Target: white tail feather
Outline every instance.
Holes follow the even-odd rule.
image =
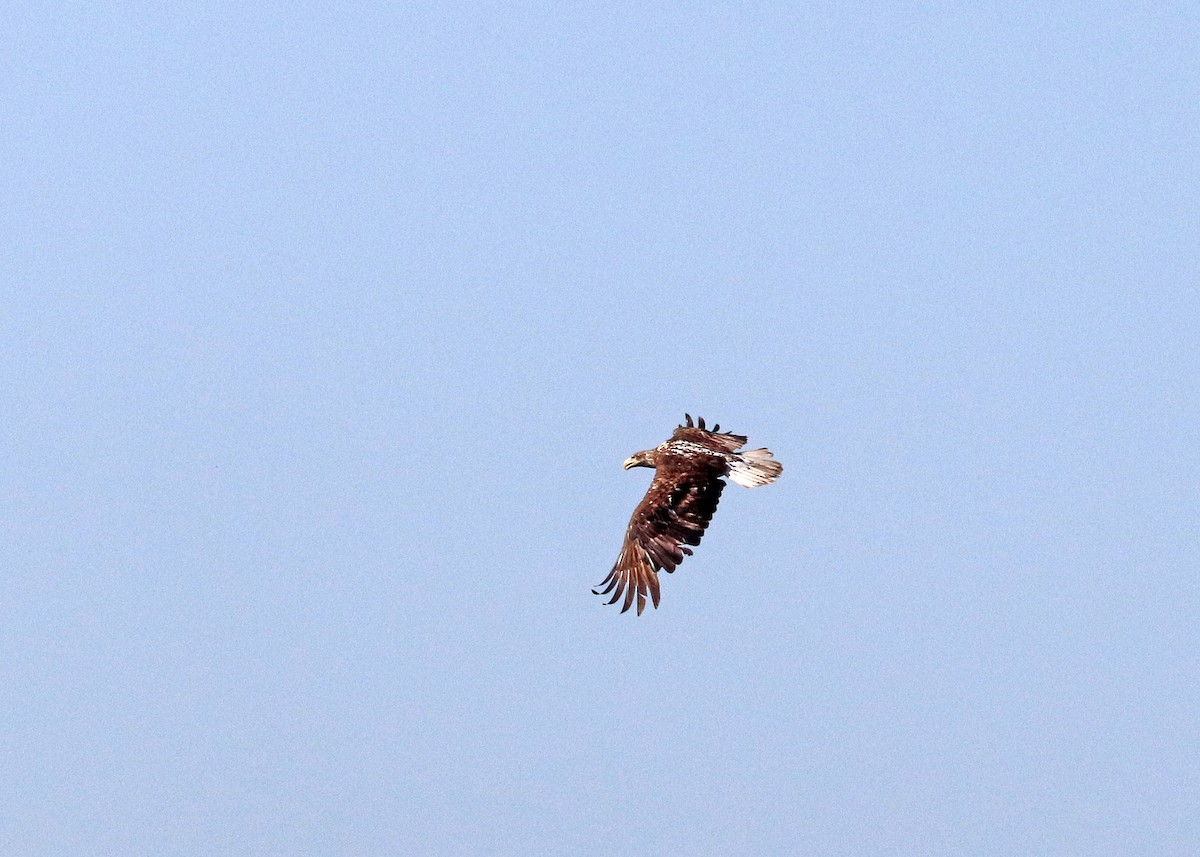
[[[773,459],[772,453],[768,449],[762,448],[746,451],[731,458],[729,476],[735,483],[748,488],[752,488],[768,484],[776,480],[782,472],[782,465]]]

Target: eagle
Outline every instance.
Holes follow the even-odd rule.
[[[685,413],[685,424],[679,425],[668,440],[653,449],[638,452],[623,462],[623,468],[648,467],[656,471],[646,494],[635,509],[627,527],[621,551],[610,573],[592,592],[598,595],[612,595],[607,604],[612,604],[625,597],[621,612],[629,611],[636,592],[637,614],[642,615],[648,594],[656,610],[660,602],[659,570],[673,571],[701,540],[717,507],[727,476],[742,487],[753,488],[771,483],[781,475],[782,467],[765,448],[737,452],[747,443],[747,437],[719,431],[719,423],[708,430],[702,417],[694,425],[691,416]]]

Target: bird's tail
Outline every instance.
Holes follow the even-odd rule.
[[[752,488],[768,484],[776,480],[782,472],[782,465],[773,459],[772,453],[767,449],[761,448],[747,451],[731,456],[729,476],[735,483],[748,488]]]

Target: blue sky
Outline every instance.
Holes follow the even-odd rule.
[[[1191,855],[1200,851],[1200,548],[1200,251],[1200,16],[1183,4],[341,4],[233,4],[20,4],[5,17],[0,188],[2,535],[0,840],[8,854]],[[687,410],[769,445],[787,468],[778,484],[750,492],[731,485],[703,545],[663,586],[662,608],[638,619],[605,607],[588,590],[607,573],[649,473],[619,469],[625,456],[663,440]]]

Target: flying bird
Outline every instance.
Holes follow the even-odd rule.
[[[659,570],[673,571],[701,540],[718,504],[727,477],[750,489],[775,481],[783,469],[766,448],[737,452],[747,443],[747,437],[719,431],[719,423],[706,430],[704,418],[699,418],[694,426],[690,415],[685,414],[686,424],[677,427],[671,438],[653,449],[638,452],[624,462],[624,469],[643,466],[657,470],[645,496],[633,512],[618,559],[608,576],[592,592],[598,595],[612,594],[609,605],[625,597],[621,612],[629,610],[636,594],[638,616],[643,612],[648,593],[655,608],[660,604]]]

